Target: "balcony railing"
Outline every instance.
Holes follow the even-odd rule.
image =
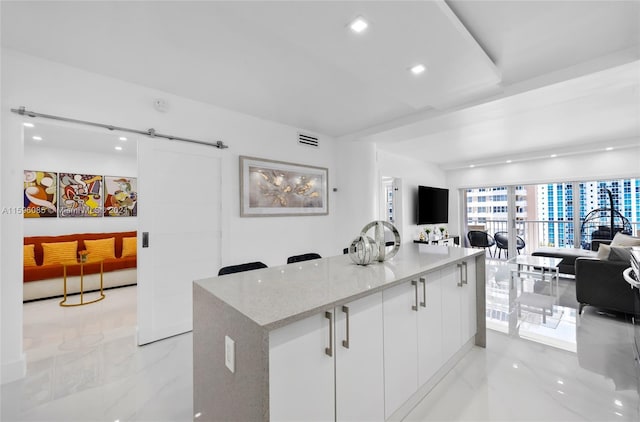
[[[516,235],[521,237],[525,242],[525,248],[520,252],[526,254],[533,253],[536,249],[543,246],[560,247],[565,247],[570,248],[574,247],[574,237],[578,236],[580,240],[578,244],[584,248],[588,249],[591,242],[590,232],[581,238],[580,225],[574,227],[574,221],[558,220],[516,220]],[[468,226],[477,226],[493,236],[497,232],[508,232],[508,224],[507,220],[488,220],[484,221],[468,220]],[[640,222],[630,222],[632,229],[632,235],[640,235]]]

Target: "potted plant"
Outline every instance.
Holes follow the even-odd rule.
[[[440,228],[439,226],[439,228],[441,235],[441,239],[444,239],[445,237],[445,232],[446,228],[441,226]]]
[[[424,229],[424,230],[426,234],[426,240],[431,240],[430,233],[431,233],[431,229],[427,228]]]

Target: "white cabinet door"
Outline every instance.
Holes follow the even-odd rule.
[[[464,279],[462,291],[462,300],[461,304],[462,318],[462,336],[461,340],[464,345],[470,338],[475,336],[477,330],[476,313],[477,304],[476,303],[476,274],[475,259],[471,259],[464,262],[463,269],[463,275]]]
[[[381,421],[385,420],[384,409],[384,376],[383,343],[382,291],[342,306],[335,308],[336,322],[336,341],[335,345],[336,353],[336,420],[341,421]]]
[[[441,366],[443,362],[442,341],[442,310],[441,271],[427,274],[419,279],[419,291],[420,299],[417,328],[418,328],[418,380],[420,386],[427,382],[437,371]]]
[[[417,354],[417,318],[416,314],[417,308],[413,309],[416,305],[416,294],[417,280],[415,287],[410,281],[383,291],[384,337],[385,417],[387,418],[405,402],[418,389]]]
[[[461,272],[461,267],[457,265],[452,265],[441,270],[442,306],[442,320],[443,328],[442,330],[443,360],[446,361],[458,351],[462,344],[462,337],[461,333],[462,327],[461,302],[462,289]]]
[[[327,355],[325,349],[334,344],[329,335],[334,333],[330,327],[331,321],[322,313],[296,322],[271,332],[269,338],[269,400],[271,421],[329,421],[335,419],[334,386],[334,357]],[[332,319],[334,312],[330,312]],[[242,347],[238,343],[235,347]]]

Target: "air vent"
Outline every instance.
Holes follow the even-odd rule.
[[[312,136],[299,133],[298,136],[298,140],[299,144],[317,148],[319,147],[319,142],[317,137]]]

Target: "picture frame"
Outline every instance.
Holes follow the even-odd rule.
[[[240,217],[292,216],[310,216],[325,215],[329,214],[328,193],[328,169],[320,167],[246,156],[240,156]]]
[[[102,217],[103,195],[103,176],[99,175],[75,173],[66,173],[60,172],[58,175],[58,216],[63,218],[74,217]]]
[[[137,184],[137,178],[125,176],[104,176],[104,202],[103,209],[104,217],[137,217],[137,203],[138,199]]]
[[[58,216],[58,209],[57,205],[58,195],[58,176],[57,172],[53,172],[37,170],[24,170],[23,184],[24,206],[23,214],[24,218],[54,218]]]

